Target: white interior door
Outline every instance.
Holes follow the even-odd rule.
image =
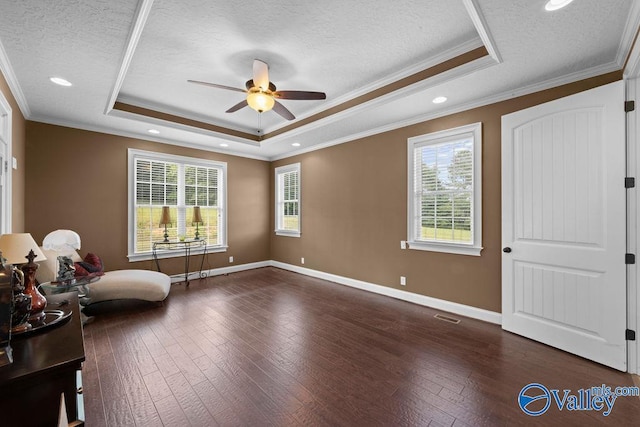
[[[626,285],[625,148],[624,83],[620,81],[504,116],[502,120],[502,235],[504,251],[502,265],[502,322],[505,329],[626,372],[627,360],[625,335],[626,323]]]

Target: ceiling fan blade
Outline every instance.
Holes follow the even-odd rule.
[[[283,105],[277,101],[276,100],[273,109],[275,112],[287,120],[291,120],[295,119],[295,116]]]
[[[253,65],[253,81],[256,87],[258,87],[265,91],[269,90],[269,84],[268,65],[264,62],[255,58]]]
[[[245,99],[227,110],[226,113],[232,113],[239,110],[240,109],[245,107],[248,106],[246,99]]]
[[[188,82],[203,85],[221,89],[224,89],[239,92],[246,93],[246,90],[232,87],[228,86],[211,83],[207,82],[192,80],[187,80]]]
[[[322,100],[326,99],[326,94],[322,92],[300,91],[277,91],[273,93],[273,97],[281,99],[300,100]]]

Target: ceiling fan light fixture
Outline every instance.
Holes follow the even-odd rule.
[[[262,91],[258,89],[250,91],[247,96],[247,103],[251,108],[260,113],[268,111],[272,109],[275,104],[275,99],[269,94]]]

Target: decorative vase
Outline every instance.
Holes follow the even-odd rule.
[[[35,255],[32,249],[27,257],[29,262],[23,265],[21,268],[24,274],[24,293],[31,297],[31,307],[30,311],[29,322],[32,326],[36,326],[42,324],[45,318],[44,310],[47,304],[46,298],[39,292],[36,286],[36,282],[35,275],[39,265],[34,262]]]

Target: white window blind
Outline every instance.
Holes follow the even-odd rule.
[[[163,206],[168,206],[172,222],[167,228],[170,240],[191,239],[195,237],[196,226],[193,222],[193,207],[199,205],[203,222],[197,225],[200,238],[206,241],[209,249],[226,248],[226,240],[225,191],[226,163],[146,152],[135,150],[129,150],[130,164],[130,215],[129,258],[151,253],[153,242],[163,241],[164,227],[159,225]]]
[[[481,175],[480,170],[481,124],[477,124],[409,139],[409,234],[408,239],[410,248],[479,255],[481,248]]]
[[[300,163],[276,168],[276,228],[276,234],[299,237],[300,233]]]

